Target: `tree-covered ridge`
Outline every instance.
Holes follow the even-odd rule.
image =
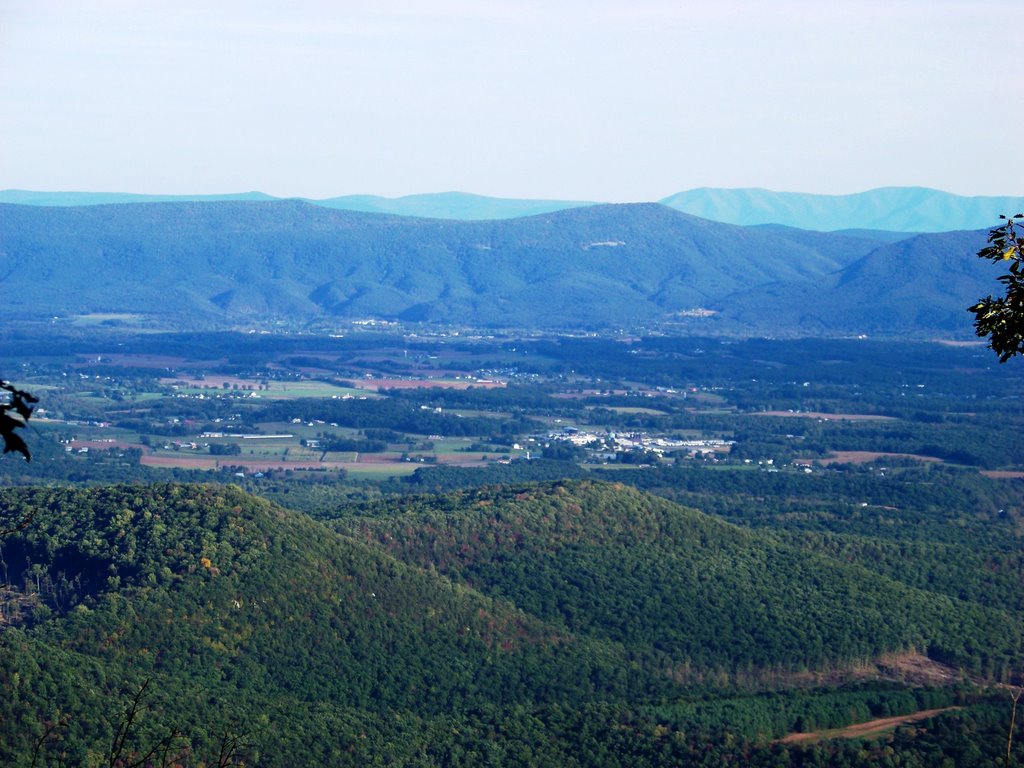
[[[845,749],[771,746],[769,740],[801,727],[834,727],[858,719],[975,702],[974,694],[871,685],[837,690],[713,693],[712,684],[755,679],[753,663],[765,662],[777,673],[816,659],[836,660],[844,639],[855,656],[917,632],[927,643],[937,611],[951,624],[965,647],[934,646],[969,667],[975,657],[981,672],[1008,651],[996,633],[1006,620],[996,611],[973,611],[814,555],[793,573],[797,552],[758,532],[743,530],[633,490],[607,483],[565,482],[369,504],[345,510],[339,523],[375,541],[372,547],[231,486],[129,485],[83,489],[20,488],[0,490],[2,519],[32,517],[32,526],[1,541],[5,580],[0,655],[0,763],[28,767],[36,743],[42,744],[38,765],[105,764],[127,700],[149,680],[143,719],[125,749],[136,756],[175,728],[184,764],[210,763],[225,738],[242,738],[247,765],[586,766],[784,765],[790,759],[816,765]],[[703,624],[724,635],[704,656],[673,663],[677,650],[705,642]],[[807,630],[784,612],[800,610],[821,627],[808,643],[781,636]],[[948,729],[941,743],[910,741],[901,748],[956,754]],[[405,563],[380,550],[378,541],[408,547]],[[984,748],[997,720],[990,716],[975,738]],[[847,638],[831,623],[841,608],[851,629]],[[679,682],[703,678],[706,686],[685,688]]]
[[[166,671],[175,664],[207,662],[212,666],[255,652],[269,663],[264,675],[297,691],[315,690],[313,670],[275,668],[272,662],[288,660],[296,651],[312,653],[310,662],[330,665],[330,669],[367,667],[361,675],[376,679],[374,692],[346,683],[344,694],[354,701],[395,705],[398,701],[419,702],[430,689],[429,705],[442,707],[440,686],[472,686],[460,669],[468,659],[494,653],[534,655],[536,664],[564,653],[577,654],[575,639],[514,609],[401,562],[335,533],[308,519],[229,487],[164,485],[111,487],[82,490],[21,489],[3,492],[4,508],[11,511],[37,510],[30,530],[5,542],[5,558],[15,573],[19,556],[34,564],[23,575],[53,584],[42,596],[54,595],[51,609],[59,614],[60,624],[34,623],[32,631],[61,638],[65,648],[90,648],[91,616],[102,606],[153,618],[169,607],[178,620],[125,625],[112,649],[153,644],[163,649],[153,671]],[[395,652],[404,658],[430,648],[443,668],[414,672],[408,663],[400,670],[386,658]],[[176,660],[172,649],[198,632],[204,643]],[[380,681],[411,674],[425,679],[391,689]],[[265,631],[289,622],[287,637]],[[64,624],[81,625],[81,631],[64,638]],[[503,680],[506,696],[524,687]],[[594,646],[586,648],[590,657],[603,656]],[[311,650],[319,646],[331,651],[318,656]],[[328,627],[345,640],[321,633]]]
[[[280,738],[287,738],[297,719],[315,705],[337,717],[346,712],[410,712],[421,718],[471,709],[588,701],[595,698],[638,699],[665,694],[670,681],[635,667],[613,645],[575,638],[516,609],[335,534],[318,523],[228,487],[161,485],[85,489],[17,489],[0,493],[4,516],[34,515],[31,527],[3,542],[3,558],[12,589],[5,592],[4,610],[11,622],[0,629],[3,687],[16,693],[1,703],[6,760],[38,735],[46,718],[72,712],[77,743],[90,744],[110,736],[103,703],[133,681],[153,678],[158,713],[163,720],[189,720],[208,706],[222,707],[244,722],[291,701],[298,714],[279,714]]]
[[[799,550],[763,533],[745,530],[622,486],[585,482],[457,494],[438,504],[419,498],[426,510],[342,519],[339,525],[407,561],[437,570],[484,592],[507,599],[545,620],[561,623],[568,631],[600,637],[665,656],[684,674],[717,671],[741,676],[759,671],[822,668],[865,660],[885,652],[916,648],[980,674],[1002,674],[1013,655],[1016,623],[1007,614],[915,589],[821,555]]]
[[[704,471],[691,467],[667,467],[644,472],[617,470],[602,471],[600,476],[630,484],[683,505],[692,506],[743,527],[770,530],[783,541],[861,567],[916,588],[1019,614],[1024,604],[1020,586],[1024,578],[1020,508],[1022,487],[1019,482],[993,481],[973,471],[936,464],[899,463],[890,458],[879,460],[873,472],[772,473],[759,471]]]

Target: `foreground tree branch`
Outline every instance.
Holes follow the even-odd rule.
[[[1009,262],[1008,272],[997,279],[1005,285],[1005,295],[1000,297],[987,296],[967,310],[974,313],[976,335],[989,338],[989,346],[999,357],[1001,362],[1005,362],[1015,355],[1024,353],[1024,275],[1021,271],[1024,260],[1024,239],[1020,230],[1024,223],[1024,214],[1019,213],[1011,217],[1000,216],[1004,224],[990,231],[987,246],[977,253],[978,257],[997,263]]]
[[[26,443],[15,431],[26,426],[38,400],[36,396],[16,388],[7,381],[0,380],[0,390],[8,392],[8,402],[0,403],[0,436],[4,443],[3,453],[18,452],[22,454],[26,460],[31,460],[30,452]]]

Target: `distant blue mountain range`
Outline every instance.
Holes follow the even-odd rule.
[[[661,200],[662,204],[693,215],[726,223],[747,225],[780,224],[802,229],[829,231],[857,229],[923,233],[976,229],[994,226],[1000,214],[1010,215],[1024,210],[1024,197],[964,197],[932,189],[912,187],[886,187],[850,195],[822,195],[776,192],[760,189],[725,189],[703,188],[682,192]]]
[[[496,198],[457,192],[446,192],[390,198],[370,195],[353,195],[322,199],[292,198],[327,208],[413,217],[470,221],[475,220],[504,220],[593,205],[593,202],[513,199]],[[210,195],[151,195],[124,193],[60,192],[40,192],[20,190],[2,190],[0,194],[0,203],[55,207],[68,207],[131,203],[252,201],[268,201],[285,199],[257,192]]]
[[[501,221],[453,221],[331,209],[297,200],[253,201],[246,200],[64,207],[0,204],[0,252],[8,265],[0,320],[53,318],[95,313],[135,313],[165,327],[216,327],[286,318],[290,324],[373,318],[494,328],[596,330],[656,327],[678,332],[792,335],[971,336],[968,305],[999,287],[989,264],[973,256],[986,240],[986,229],[907,236],[815,232],[777,225],[742,227],[698,218],[659,204],[597,205]]]
[[[1024,197],[965,197],[927,188],[907,187],[886,187],[850,195],[822,195],[768,191],[763,189],[730,189],[700,188],[674,194],[658,202],[685,213],[720,222],[745,225],[774,224],[816,231],[867,230],[907,233],[941,232],[992,227],[1000,214],[1012,214],[1024,210]],[[305,201],[325,208],[449,220],[504,220],[593,205],[595,202],[496,198],[457,192],[447,192],[391,198],[367,195],[355,195]],[[143,195],[123,193],[43,192],[0,190],[0,203],[45,206],[75,206],[126,203],[229,201],[267,201],[279,199],[259,192],[215,195]]]
[[[68,207],[136,203],[240,201],[266,201],[278,199],[260,192],[205,195],[159,195],[124,193],[90,192],[56,192],[9,189],[0,191],[0,203],[52,207]]]
[[[542,214],[568,209],[596,205],[592,202],[496,198],[457,192],[414,195],[396,198],[362,195],[349,196],[307,201],[317,205],[337,209],[428,218],[463,220],[502,220]]]

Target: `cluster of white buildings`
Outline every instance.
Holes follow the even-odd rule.
[[[549,432],[546,438],[550,441],[563,441],[601,453],[615,453],[649,451],[661,455],[670,454],[684,451],[694,454],[717,452],[727,452],[736,441],[713,438],[687,439],[678,439],[649,435],[643,432],[633,432],[621,433],[610,431],[603,433],[598,433],[566,427],[558,431]]]

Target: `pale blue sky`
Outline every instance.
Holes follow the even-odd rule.
[[[497,196],[619,201],[656,199],[700,185],[846,194],[885,185],[924,185],[962,194],[1024,194],[1018,158],[1024,111],[1019,85],[1024,59],[1018,36],[1020,0],[825,0],[682,2],[651,0],[374,0],[369,2],[194,0],[0,0],[0,188],[202,194],[256,190],[272,194],[320,197],[359,193],[394,195],[457,190]]]

